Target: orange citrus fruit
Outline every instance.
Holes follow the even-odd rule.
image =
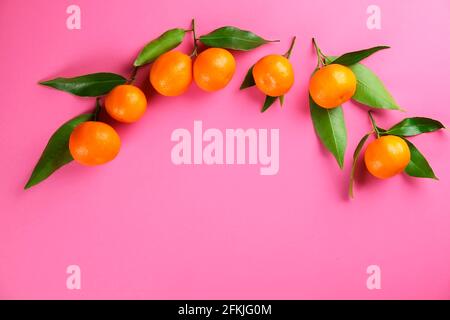
[[[116,157],[120,149],[121,143],[120,138],[116,131],[109,125],[103,122],[87,121],[76,126],[70,136],[69,143],[69,149],[74,160],[81,164],[90,166],[103,164],[112,160]]]
[[[187,55],[178,51],[169,51],[169,52],[162,54],[152,65],[150,73],[150,82],[157,92],[165,96],[176,96],[180,95],[186,91],[192,81],[192,63],[191,58]]]
[[[317,70],[310,79],[309,88],[309,93],[316,104],[324,108],[334,108],[351,99],[356,90],[356,77],[350,68],[337,64],[331,64]]]
[[[292,86],[294,82],[294,74],[292,66],[289,60],[285,57],[281,55],[268,55],[259,60],[254,66],[252,72],[255,83],[259,90],[268,96],[277,97],[286,94]]]
[[[105,99],[105,108],[108,114],[117,121],[128,123],[134,122],[142,117],[147,107],[147,100],[145,94],[137,87],[133,85],[119,85],[109,92]]]
[[[393,176],[403,171],[410,161],[410,151],[406,142],[402,138],[395,136],[390,135],[386,136],[383,136],[375,140],[369,144],[365,152],[364,158],[366,166],[369,172],[374,176],[381,179],[385,179]]]
[[[194,80],[200,88],[206,91],[214,91],[222,89],[229,83],[233,76],[236,68],[235,60],[232,54],[227,50],[220,48],[209,48],[198,55],[194,62],[193,69]]]

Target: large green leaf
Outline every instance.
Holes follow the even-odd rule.
[[[311,97],[309,97],[310,110],[313,123],[316,131],[323,145],[333,154],[337,161],[340,168],[343,168],[344,162],[344,157],[347,144],[347,133],[342,107],[338,107],[333,109],[326,109],[319,106],[315,103]]]
[[[150,63],[157,59],[160,55],[173,49],[180,45],[184,38],[186,31],[183,29],[178,28],[174,28],[167,31],[162,34],[157,38],[151,41],[143,48],[134,62],[134,66],[137,67]]]
[[[61,77],[46,81],[39,82],[39,84],[51,87],[63,91],[71,93],[78,96],[95,97],[107,94],[111,90],[118,85],[124,84],[127,80],[120,75],[112,73],[93,73],[95,74],[90,74],[72,78],[63,78]]]
[[[340,56],[331,63],[335,64],[339,64],[349,66],[357,63],[368,57],[378,51],[390,48],[387,46],[376,46],[378,47],[373,47],[371,48],[353,52],[350,52]]]
[[[403,120],[389,129],[383,134],[388,134],[402,136],[412,136],[424,133],[432,132],[441,129],[445,128],[443,124],[439,121],[428,118],[420,117],[415,117],[411,118],[407,118]]]
[[[354,185],[354,179],[356,168],[357,162],[360,154],[365,143],[370,135],[370,133],[368,133],[360,140],[355,150],[353,155],[353,159],[350,177],[349,188],[349,195],[352,199],[354,195],[353,187]]]
[[[352,99],[360,103],[373,108],[397,110],[401,110],[390,93],[387,90],[379,78],[367,67],[359,63],[349,66],[354,73],[357,79],[357,86],[356,91]]]
[[[433,179],[438,180],[433,170],[426,159],[414,145],[409,141],[405,139],[405,140],[408,145],[410,151],[411,157],[410,161],[404,172],[410,176],[422,178],[429,178]]]
[[[265,44],[274,41],[267,40],[257,35],[252,32],[244,30],[231,26],[226,26],[217,29],[208,34],[204,35],[199,38],[200,42],[209,47],[217,47],[235,50],[239,50],[246,51],[253,49]]]
[[[63,124],[51,137],[47,144],[28,181],[24,188],[27,189],[41,182],[51,175],[51,174],[62,166],[73,160],[73,159],[70,153],[68,145],[70,136],[74,128],[80,123],[91,120],[94,114],[83,114],[76,117]]]

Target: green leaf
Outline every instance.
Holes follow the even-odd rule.
[[[62,166],[73,160],[68,147],[69,139],[74,128],[80,123],[91,120],[94,114],[83,114],[77,117],[76,117],[65,123],[53,134],[48,142],[25,187],[27,189],[41,182],[51,175],[51,174]]]
[[[438,180],[436,176],[428,162],[425,158],[415,146],[408,140],[404,139],[408,145],[410,151],[411,157],[410,161],[408,165],[405,170],[405,173],[412,177],[427,178]]]
[[[385,134],[388,134],[402,136],[412,136],[424,133],[432,132],[441,129],[445,128],[443,124],[439,121],[428,118],[420,117],[415,117],[411,118],[407,118],[395,125],[385,132]]]
[[[174,28],[169,30],[165,32],[157,38],[151,41],[143,48],[134,62],[134,66],[137,67],[150,63],[157,59],[160,55],[173,49],[180,45],[184,38],[186,31],[183,29],[178,28]]]
[[[333,56],[325,56],[324,59],[325,59],[325,63],[327,64],[331,64],[335,61],[337,57]],[[316,69],[314,72],[315,72],[318,70]]]
[[[397,104],[391,94],[387,90],[379,78],[367,67],[358,63],[349,67],[354,73],[357,79],[357,86],[356,91],[352,99],[360,103],[373,108],[397,110],[402,110]]]
[[[391,48],[387,46],[376,46],[378,47],[373,47],[371,48],[353,52],[347,53],[336,58],[332,63],[335,64],[339,64],[347,66],[350,66],[359,62],[368,57],[376,52],[381,50]]]
[[[353,159],[350,177],[349,190],[349,195],[352,199],[354,195],[353,189],[354,183],[354,179],[356,168],[357,162],[361,151],[365,143],[370,135],[370,133],[368,133],[360,140],[355,150],[353,155]]]
[[[39,84],[47,86],[79,96],[88,97],[95,97],[107,94],[111,90],[118,85],[124,84],[127,80],[120,75],[112,73],[93,73],[95,74],[90,74],[72,78],[61,78],[61,77],[47,81],[39,82]]]
[[[347,134],[343,112],[341,106],[333,109],[328,109],[322,108],[315,103],[311,97],[309,97],[311,117],[316,131],[323,145],[333,154],[337,161],[340,168],[343,168],[345,151],[347,144]]]
[[[268,40],[264,39],[257,35],[249,31],[239,29],[235,27],[230,26],[226,26],[217,29],[208,34],[204,35],[199,38],[200,42],[209,47],[216,47],[229,49],[236,50],[247,51],[253,49],[270,42],[275,42]]]
[[[272,106],[274,102],[278,99],[278,97],[266,96],[263,107],[261,110],[262,113],[264,113],[268,108]]]
[[[248,71],[240,87],[240,91],[241,90],[254,86],[255,86],[255,82],[253,76],[253,70],[254,64]]]
[[[279,96],[280,106],[283,106],[285,100],[285,96],[283,95],[281,96]]]

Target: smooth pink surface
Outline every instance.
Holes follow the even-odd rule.
[[[381,111],[374,113],[381,126],[388,126],[407,116],[429,116],[450,125],[449,65],[450,4],[449,0],[355,1],[219,1],[105,1],[35,1],[1,0],[0,7],[1,78],[0,137],[0,298],[143,298],[147,299],[244,298],[300,299],[305,298],[435,298],[450,299],[450,169],[449,131],[423,135],[413,140],[429,160],[441,181],[413,179],[403,175],[381,182],[360,170],[354,201],[348,200],[346,194],[352,152],[360,137],[370,129],[366,109],[348,102],[344,108],[349,135],[345,170],[340,172],[334,159],[321,147],[312,127],[307,102],[307,82],[316,62],[310,39],[315,36],[325,53],[336,54],[382,44],[392,45],[392,49],[377,54],[364,62],[378,74],[407,113]],[[199,35],[223,25],[234,25],[282,42],[264,46],[252,52],[235,54],[238,69],[228,88],[210,95],[193,86],[182,97],[168,98],[150,93],[146,69],[140,73],[140,80],[149,96],[149,108],[143,119],[135,125],[117,125],[124,145],[118,158],[108,165],[89,169],[72,162],[35,188],[22,190],[51,133],[68,119],[93,107],[93,99],[79,98],[37,85],[38,80],[103,71],[129,74],[134,57],[146,41],[175,26],[188,28],[191,18],[196,17]],[[202,120],[205,128],[280,128],[280,170],[277,176],[259,176],[258,166],[174,166],[170,160],[171,132],[178,127],[192,130],[193,120]],[[239,86],[249,66],[265,54],[285,52],[293,35],[299,37],[292,58],[297,80],[282,110],[278,105],[261,115],[262,95],[253,89],[240,93]],[[70,31],[65,26],[67,6],[74,3],[81,7],[83,29]],[[366,267],[374,263],[382,267],[382,290],[366,289]],[[378,4],[382,11],[382,29],[370,31],[366,26],[366,10],[369,4]],[[78,264],[82,271],[82,290],[66,289],[66,266]],[[187,36],[181,49],[190,52],[192,40]]]

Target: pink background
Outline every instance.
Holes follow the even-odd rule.
[[[382,8],[382,29],[370,31],[366,26],[366,9],[373,1],[208,1],[98,1],[33,1],[1,0],[0,5],[1,80],[0,137],[0,298],[143,298],[147,299],[244,298],[300,299],[305,298],[435,298],[450,299],[450,202],[449,131],[420,136],[412,140],[429,159],[440,181],[418,180],[401,175],[388,181],[377,181],[361,170],[356,189],[356,199],[350,202],[346,196],[351,156],[358,140],[369,128],[366,109],[351,103],[344,105],[349,137],[345,171],[341,172],[332,157],[321,147],[311,124],[307,102],[307,80],[316,63],[310,39],[315,36],[325,53],[336,54],[383,44],[393,47],[370,58],[365,63],[374,69],[407,112],[375,112],[380,126],[388,126],[407,116],[429,116],[450,125],[449,65],[450,2],[446,0],[420,1],[374,1]],[[93,108],[93,99],[79,98],[37,85],[38,80],[103,71],[117,72],[128,76],[133,59],[143,44],[170,27],[189,27],[190,19],[196,17],[199,35],[223,25],[234,25],[282,42],[265,46],[252,52],[236,54],[237,72],[227,89],[207,95],[193,84],[187,94],[173,99],[150,94],[146,69],[140,73],[140,82],[149,96],[149,108],[143,119],[134,125],[117,125],[124,145],[117,159],[107,165],[89,169],[73,162],[33,189],[22,190],[51,133],[67,119]],[[260,176],[258,166],[174,166],[170,160],[171,132],[178,127],[192,130],[193,120],[202,120],[204,128],[280,128],[280,170],[277,176]],[[266,53],[284,53],[293,34],[299,38],[292,57],[297,79],[283,109],[276,105],[263,115],[259,111],[263,98],[255,89],[239,92],[239,86],[249,66]],[[82,8],[82,30],[66,29],[66,7],[74,3]],[[74,264],[82,267],[82,290],[66,289],[66,266]],[[366,268],[373,263],[381,267],[382,290],[366,289]],[[181,50],[191,51],[191,41],[188,36]]]

